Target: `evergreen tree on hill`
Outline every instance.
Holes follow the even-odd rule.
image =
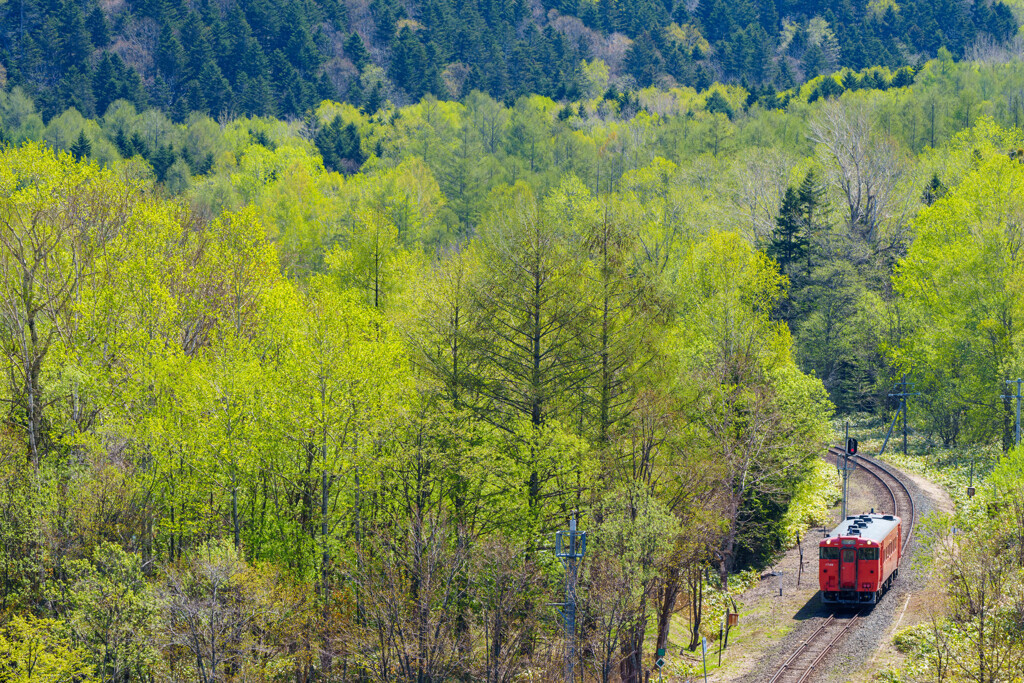
[[[84,18],[78,4],[71,2],[65,2],[59,13],[59,47],[56,57],[62,68],[66,70],[74,67],[79,68],[85,63],[93,48],[90,33],[86,26]]]
[[[337,115],[331,123],[321,129],[313,139],[322,156],[326,169],[334,171],[349,174],[357,171],[365,159],[361,149],[361,139],[356,127],[353,123],[345,124],[341,117]]]
[[[704,88],[715,80],[786,88],[797,83],[793,71],[809,78],[846,66],[858,71],[877,64],[899,69],[912,53],[932,57],[943,44],[958,58],[982,35],[1004,42],[1013,39],[1017,25],[1009,8],[1002,1],[905,0],[879,14],[867,8],[867,0],[831,3],[784,0],[702,0],[691,9],[683,0],[540,0],[545,18],[534,17],[526,0],[409,0],[371,0],[364,26],[350,26],[347,5],[339,0],[232,0],[133,0],[112,6],[93,0],[27,0],[0,4],[0,61],[6,70],[9,87],[21,86],[48,117],[71,105],[99,114],[127,89],[141,106],[157,106],[180,120],[195,106],[207,111],[228,107],[241,113],[296,115],[350,79],[336,61],[346,57],[362,73],[372,62],[390,77],[384,88],[415,101],[427,93],[449,97],[440,75],[456,61],[468,69],[458,95],[479,89],[504,102],[533,92],[562,100],[576,93],[580,61],[593,58],[591,43],[619,31],[634,41],[628,55],[613,68],[612,79],[630,76],[640,86],[669,81]],[[699,48],[668,35],[673,21],[701,39]],[[553,20],[576,15],[595,36],[580,41],[573,23]],[[370,93],[350,89],[356,105]],[[146,92],[136,93],[136,77]]]
[[[635,78],[638,87],[646,87],[653,85],[657,76],[664,68],[664,63],[661,54],[655,48],[650,34],[645,34],[635,41],[626,52],[625,61],[626,70]]]
[[[70,149],[70,152],[76,160],[80,161],[91,155],[92,151],[91,142],[83,130],[81,130],[77,139]]]
[[[799,192],[790,186],[786,191],[776,221],[776,226],[769,244],[765,250],[767,254],[778,262],[782,272],[788,275],[794,269],[794,264],[803,262],[807,256],[809,247],[809,241],[805,232],[803,217],[803,206]]]
[[[346,54],[360,72],[370,61],[370,56],[361,37],[354,32],[349,35],[344,44],[344,50]]]

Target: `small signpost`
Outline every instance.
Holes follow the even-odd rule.
[[[706,655],[707,653],[707,644],[706,637],[702,637],[702,657],[703,663],[704,677],[705,683],[707,683]]]
[[[659,683],[662,681],[662,670],[665,665],[664,654],[665,656],[665,648],[659,648],[656,652],[657,659],[656,660],[655,665],[658,669],[659,675]]]

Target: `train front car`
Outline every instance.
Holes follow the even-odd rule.
[[[898,574],[901,555],[901,521],[899,517],[872,513],[848,517],[819,543],[819,582],[823,604],[874,604],[888,589]]]

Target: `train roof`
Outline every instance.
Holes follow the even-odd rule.
[[[828,537],[822,541],[823,543],[833,538],[840,537],[857,537],[878,543],[884,541],[888,536],[900,523],[900,519],[893,515],[869,514],[863,514],[848,517],[830,532]]]

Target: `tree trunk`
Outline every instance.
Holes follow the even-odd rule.
[[[664,582],[658,613],[658,618],[656,650],[667,648],[667,644],[670,630],[670,623],[678,595],[679,589],[679,567],[673,567],[669,572]]]
[[[646,622],[645,613],[646,601],[642,600],[636,621],[628,627],[620,642],[620,675],[622,683],[643,683],[642,651]]]
[[[233,481],[232,494],[232,515],[234,543],[236,551],[240,549],[240,533],[239,524],[238,501],[238,493],[237,484],[234,482],[235,476],[233,473],[232,477]]]
[[[695,650],[700,642],[700,637],[699,630],[702,618],[703,598],[703,583],[701,573],[701,568],[699,564],[695,563],[688,568],[687,575],[687,582],[690,594],[691,604],[691,638],[688,648],[691,652]]]

